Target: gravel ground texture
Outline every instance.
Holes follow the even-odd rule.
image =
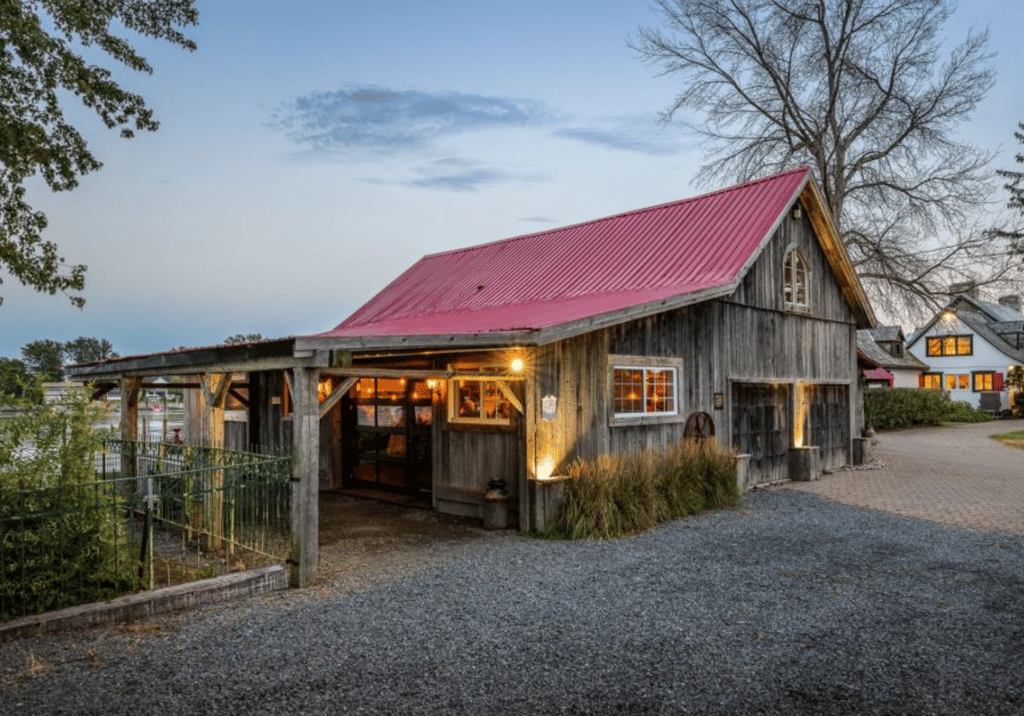
[[[770,490],[750,494],[739,509],[703,514],[636,537],[602,542],[560,542],[468,529],[452,538],[421,539],[389,549],[361,547],[317,587],[126,625],[0,643],[0,714],[35,714],[987,714],[1024,714],[1024,537],[948,528],[934,523],[843,505],[798,492]]]

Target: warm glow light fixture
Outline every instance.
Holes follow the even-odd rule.
[[[536,479],[542,481],[551,479],[552,473],[555,467],[554,460],[550,455],[546,455],[537,463],[536,474]]]
[[[511,367],[512,371],[516,372],[520,372],[523,368],[524,364],[522,359],[517,357],[511,361]]]

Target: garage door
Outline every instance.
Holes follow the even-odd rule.
[[[821,467],[826,470],[849,464],[850,415],[849,404],[849,385],[811,385],[803,387],[808,405],[808,426],[809,444],[819,446],[820,450]]]
[[[751,455],[747,478],[747,486],[788,479],[788,464],[791,435],[789,415],[790,385],[752,384],[736,383],[732,387],[733,445],[738,454],[747,454]]]

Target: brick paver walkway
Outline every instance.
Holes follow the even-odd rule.
[[[918,428],[880,434],[872,455],[885,466],[881,469],[841,471],[825,475],[817,482],[787,483],[783,488],[809,492],[843,503],[889,511],[902,515],[932,520],[952,526],[1024,535],[1024,450],[1008,447],[989,438],[993,434],[1024,429],[1024,419],[959,426]]]

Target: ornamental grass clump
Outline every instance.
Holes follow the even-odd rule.
[[[553,529],[553,534],[573,539],[618,537],[650,529],[660,523],[710,509],[735,505],[740,498],[735,478],[735,455],[712,441],[701,442],[688,440],[666,448],[645,450],[639,453],[600,456],[596,460],[574,462],[569,466],[562,507]]]

